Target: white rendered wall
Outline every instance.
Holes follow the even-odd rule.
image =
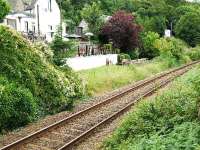
[[[100,55],[96,56],[80,57],[70,58],[66,59],[66,64],[74,70],[76,71],[90,69],[99,67],[107,65],[106,64],[106,60],[108,59],[113,64],[117,64],[117,54],[111,54],[107,55]]]
[[[36,31],[38,28],[38,22],[37,9],[37,5],[39,5],[39,13],[40,32],[43,34],[45,34],[48,41],[50,41],[53,39],[50,37],[50,33],[52,32],[56,32],[57,29],[60,24],[60,10],[58,4],[57,5],[56,0],[52,0],[52,11],[48,10],[48,0],[38,0],[35,5],[35,9],[34,12],[36,16]],[[52,31],[50,31],[49,26],[52,26]]]

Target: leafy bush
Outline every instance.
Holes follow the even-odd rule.
[[[59,66],[62,65],[62,59],[64,58],[75,57],[77,54],[77,46],[76,42],[71,40],[69,41],[65,41],[58,35],[56,35],[54,39],[50,45],[50,46],[54,53],[54,55],[53,59],[55,64]]]
[[[27,124],[35,119],[38,111],[37,101],[33,96],[29,89],[23,88],[18,86],[14,83],[10,83],[7,79],[1,76],[0,77],[0,125],[0,134],[3,130],[8,129],[13,129]]]
[[[190,48],[187,52],[188,57],[189,56],[191,60],[195,61],[200,59],[200,47],[198,46],[194,48]]]
[[[158,49],[160,54],[160,58],[161,60],[165,60],[169,67],[171,66],[175,66],[179,64],[182,64],[191,60],[190,59],[186,54],[186,51],[188,48],[186,44],[182,41],[178,39],[174,38],[159,38],[161,39],[157,39],[154,44],[154,47]]]
[[[41,52],[32,46],[24,39],[17,33],[6,27],[0,25],[0,48],[1,46],[0,53],[0,74],[5,76],[10,80],[30,90],[30,91],[39,104],[40,108],[43,113],[53,113],[58,112],[65,109],[69,107],[73,104],[73,100],[82,94],[83,94],[82,86],[76,75],[69,69],[65,69],[65,71],[53,65],[43,56]]]
[[[117,60],[118,58],[118,64],[121,64],[123,60],[127,59],[125,60],[131,60],[130,56],[127,54],[121,53],[120,55],[119,53]]]
[[[147,32],[146,34],[145,32],[143,36],[142,34],[142,46],[143,46],[141,51],[140,53],[140,57],[143,57],[151,59],[155,57],[159,56],[159,49],[154,46],[156,39],[157,41],[160,37],[158,33],[152,32]]]
[[[134,141],[135,144],[131,144],[130,147],[132,149],[141,150],[146,149],[150,149],[154,150],[154,149],[158,150],[167,149],[176,149],[174,150],[186,149],[195,150],[199,148],[200,146],[200,124],[197,122],[184,122],[183,124],[175,126],[173,131],[168,133],[164,135],[163,136],[163,132],[152,135],[149,136],[151,137],[143,137],[142,139],[138,139],[135,143]]]
[[[199,103],[200,94],[199,96],[200,88],[199,84],[200,78],[200,68],[192,70],[186,75],[174,83],[173,87],[172,87],[152,100],[141,103],[135,108],[134,107],[134,112],[130,113],[121,126],[115,133],[111,138],[106,141],[105,146],[106,149],[143,149],[169,149],[173,148],[182,149],[194,149],[200,145],[199,135],[200,131],[199,126],[200,122],[198,119]]]
[[[46,44],[41,42],[36,42],[38,43],[34,43],[34,48],[37,50],[39,50],[37,51],[41,53],[41,57],[46,57],[44,58],[51,62],[53,61],[53,58],[54,54],[50,47]]]

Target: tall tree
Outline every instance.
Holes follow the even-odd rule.
[[[5,0],[0,0],[0,22],[9,12],[10,8],[8,4]]]
[[[112,42],[114,47],[119,49],[122,51],[120,52],[128,53],[138,46],[139,33],[141,29],[140,26],[135,23],[135,18],[132,14],[124,12],[125,11],[117,11],[112,17],[103,27],[100,34],[100,40],[106,43]]]
[[[177,23],[175,31],[176,31],[176,36],[182,39],[188,43],[188,44],[192,46],[196,46],[196,45],[200,44],[200,16],[199,18],[200,12],[195,12],[197,13],[192,12],[194,13],[187,13],[186,15],[182,16],[178,23]]]
[[[100,10],[100,6],[99,3],[94,3],[96,2],[92,3],[92,5],[85,5],[85,6],[81,12],[82,18],[86,20],[85,21],[89,24],[89,30],[95,34],[97,34],[99,32],[100,28],[102,25],[104,20],[103,19],[103,13],[101,9]]]

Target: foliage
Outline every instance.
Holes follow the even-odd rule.
[[[117,11],[122,10],[129,12],[131,12],[135,9],[135,5],[133,0],[129,0],[123,1],[125,0],[103,0],[99,1],[101,2],[101,8],[104,12],[107,15],[111,15]]]
[[[53,58],[54,54],[51,48],[46,44],[42,42],[35,42],[37,43],[33,43],[35,44],[33,45],[36,50],[38,50],[38,53],[41,53],[41,57],[45,56],[43,57],[45,57],[44,61],[46,59],[51,62],[53,61]]]
[[[151,31],[154,32],[158,33],[160,35],[164,35],[164,31],[166,28],[166,18],[162,16],[157,16],[153,17],[138,17],[137,22],[138,20],[138,23],[142,25],[145,32]]]
[[[81,15],[84,20],[89,24],[89,28],[90,32],[95,33],[93,34],[98,34],[101,27],[104,21],[102,15],[103,17],[103,13],[101,9],[100,8],[100,4],[98,3],[93,2],[91,5],[85,5],[85,6],[81,12]]]
[[[152,32],[146,32],[146,34],[145,32],[143,36],[142,34],[142,50],[140,52],[140,57],[148,58],[151,59],[160,55],[158,47],[157,49],[154,44],[156,43],[154,42],[160,38],[158,33]]]
[[[140,26],[138,26],[135,22],[134,24],[135,19],[133,15],[130,14],[123,11],[118,11],[120,12],[116,12],[112,17],[103,27],[100,34],[100,39],[103,43],[107,43],[112,42],[114,47],[117,48],[119,48],[121,51],[122,52],[126,53],[131,50],[132,50],[137,47],[138,47],[138,38],[140,30]]]
[[[77,51],[76,42],[72,40],[66,41],[64,41],[63,37],[62,39],[60,35],[59,36],[59,31],[58,29],[57,33],[54,38],[51,44],[50,45],[50,46],[53,51],[54,55],[53,59],[55,64],[59,66],[62,65],[62,59],[64,58],[73,57],[77,55]]]
[[[47,60],[46,61],[45,56],[40,56],[43,54],[29,44],[30,43],[24,39],[17,33],[6,27],[0,25],[0,48],[1,46],[0,55],[0,74],[7,77],[9,81],[15,82],[18,85],[22,86],[30,90],[34,98],[37,102],[40,108],[41,112],[45,114],[50,113],[60,112],[61,110],[65,110],[73,105],[74,99],[78,97],[83,93],[81,84],[76,75],[69,69],[63,70],[53,65]]]
[[[196,46],[196,45],[200,44],[200,28],[199,23],[200,25],[200,20],[199,16],[200,14],[200,10],[199,12],[191,13],[187,13],[186,15],[182,16],[178,23],[177,23],[175,31],[176,31],[176,36],[177,36],[185,41],[190,45],[192,46]]]
[[[29,89],[23,88],[18,86],[14,83],[10,83],[5,77],[0,76],[0,124],[0,133],[4,130],[9,129],[13,129],[27,124],[35,119],[37,114],[38,108],[36,99],[33,96]]]
[[[199,95],[199,90],[200,68],[191,71],[186,75],[177,81],[167,90],[161,93],[156,97],[152,100],[143,102],[138,105],[134,110],[123,122],[121,126],[115,133],[111,138],[106,141],[105,146],[107,150],[112,149],[156,149],[169,149],[173,148],[182,149],[195,149],[200,144],[199,135],[200,130],[199,125],[200,121],[198,119]]]
[[[65,42],[61,36],[61,28],[60,26],[57,30],[53,40],[50,46],[51,46],[51,48],[55,53],[61,51],[65,51],[67,49],[68,43],[66,40]]]
[[[198,46],[194,48],[190,48],[187,52],[188,57],[189,56],[191,60],[195,61],[200,59],[200,47]]]
[[[136,142],[135,143],[135,144],[130,146],[132,150],[133,149],[139,150],[142,149],[155,149],[159,150],[166,149],[177,149],[175,150],[184,149],[189,149],[194,150],[198,149],[199,146],[200,148],[200,139],[199,141],[200,135],[200,126],[199,122],[184,122],[183,124],[175,126],[173,131],[168,133],[164,135],[161,133],[156,133],[155,135],[151,135],[149,139],[149,137],[144,137]]]
[[[169,66],[173,66],[177,64],[181,64],[190,61],[189,57],[186,54],[186,49],[188,48],[186,44],[182,41],[178,39],[174,38],[159,38],[161,39],[157,39],[154,44],[154,47],[158,49],[160,54],[159,58],[162,59],[164,59]]]
[[[131,60],[131,57],[127,54],[121,53],[120,55],[119,53],[117,60],[118,60],[118,64],[121,64],[123,60],[127,59],[125,60]]]
[[[10,9],[9,5],[8,4],[5,0],[0,0],[0,11],[1,9],[0,14],[0,23],[2,19],[9,13]]]

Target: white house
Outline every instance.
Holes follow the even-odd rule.
[[[8,2],[11,6],[12,10],[10,14],[6,16],[4,20],[4,24],[9,26],[12,28],[17,30],[17,31],[25,33],[32,32],[39,36],[44,36],[49,43],[52,40],[53,36],[57,29],[60,24],[60,10],[56,0],[7,0]]]

